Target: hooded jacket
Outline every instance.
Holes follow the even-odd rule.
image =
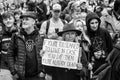
[[[105,62],[105,60],[110,51],[112,50],[113,46],[112,39],[108,31],[100,27],[101,20],[100,19],[96,13],[89,13],[86,18],[87,33],[87,34],[89,37],[91,41],[90,54],[90,61],[92,61],[94,62],[95,66],[94,65],[95,68],[93,69],[96,69]],[[97,19],[99,23],[98,28],[96,31],[93,31],[90,27],[90,21],[93,19]],[[100,58],[98,59],[97,60],[94,54],[94,52],[98,52],[96,51],[103,51],[106,53],[102,53]],[[91,59],[93,57],[95,58],[92,60]]]

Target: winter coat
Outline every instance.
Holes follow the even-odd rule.
[[[112,49],[113,48],[113,44],[112,39],[108,31],[100,27],[101,20],[100,19],[96,13],[91,13],[87,15],[86,20],[87,31],[87,35],[88,35],[91,41],[90,54],[90,62],[93,62],[94,63],[93,70],[94,71],[95,70],[101,65],[105,63],[105,60],[108,55]],[[93,31],[90,27],[90,21],[93,19],[97,19],[99,23],[98,25],[98,29],[95,31]],[[97,60],[94,54],[94,52],[98,52],[96,51],[105,51],[100,55],[102,56],[98,59]]]
[[[15,29],[12,29],[9,31],[3,29],[0,35],[0,53],[1,51],[0,58],[0,68],[3,69],[9,69],[8,64],[7,53],[11,39],[12,35],[13,34],[17,32],[17,29],[13,28]],[[5,26],[4,25],[4,27],[5,27]]]
[[[26,55],[26,48],[25,41],[25,37],[23,33],[17,33],[13,35],[12,38],[8,52],[8,58],[10,70],[12,74],[16,74],[17,73],[18,74],[20,78],[24,78],[25,76],[25,69]],[[38,36],[35,38],[35,44],[37,56],[38,67],[38,71],[43,71],[43,66],[41,64],[41,58],[39,54],[41,49],[42,49],[43,39],[39,34],[38,30],[36,30],[36,34],[34,34]]]

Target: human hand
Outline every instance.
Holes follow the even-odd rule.
[[[42,72],[40,72],[38,76],[41,77],[45,77],[46,74]]]
[[[58,37],[57,33],[51,33],[53,34],[49,34],[48,37],[50,39],[57,39]]]
[[[77,69],[80,70],[82,70],[83,66],[82,63],[78,63],[77,65]]]
[[[52,75],[46,74],[45,79],[46,80],[52,80]]]
[[[45,51],[43,50],[40,51],[40,56],[43,57],[45,53]]]
[[[88,64],[88,69],[91,70],[93,69],[93,67],[91,63]]]

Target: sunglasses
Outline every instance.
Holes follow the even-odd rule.
[[[60,10],[54,10],[55,13],[60,13]]]

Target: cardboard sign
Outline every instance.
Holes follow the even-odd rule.
[[[80,49],[79,43],[70,42],[55,40],[46,39],[44,40],[43,49],[45,52],[44,56],[42,58],[42,64],[44,65],[56,67],[66,68],[73,69],[77,69],[76,65],[78,62],[78,58],[80,59],[81,54],[80,52],[82,51],[79,51]]]

